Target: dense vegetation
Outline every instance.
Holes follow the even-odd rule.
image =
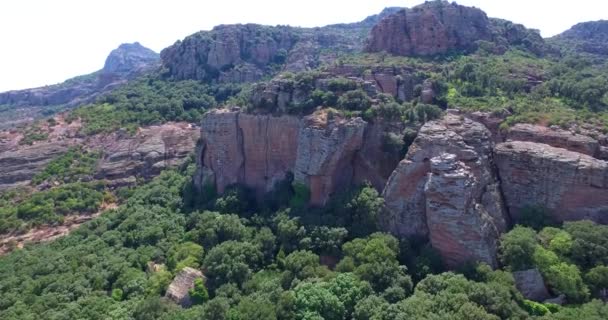
[[[165,172],[151,183],[132,190],[125,204],[86,224],[71,234],[52,243],[28,246],[0,259],[0,318],[6,319],[214,319],[523,319],[543,315],[547,319],[569,319],[574,314],[583,319],[604,319],[608,311],[606,305],[595,301],[573,308],[537,304],[524,300],[514,287],[513,279],[508,272],[491,270],[483,265],[464,269],[464,273],[442,273],[441,261],[429,245],[420,240],[399,241],[390,235],[374,232],[374,214],[383,201],[371,187],[362,186],[338,196],[325,208],[312,212],[303,208],[299,199],[307,194],[300,187],[286,185],[269,195],[264,203],[256,203],[245,189],[234,187],[222,197],[198,194],[190,185],[191,166],[186,172]],[[608,241],[608,228],[587,222],[566,224],[565,229],[547,228],[538,233],[520,226],[504,236],[501,257],[508,268],[516,270],[534,265],[542,269],[554,291],[565,293],[571,301],[585,302],[598,295],[606,285],[606,249]],[[196,303],[192,308],[183,309],[161,298],[176,272],[187,266],[204,269],[207,278],[205,282],[198,281],[191,293]]]
[[[162,80],[158,75],[154,74],[142,78],[99,98],[96,103],[76,109],[70,114],[72,119],[76,117],[82,118],[84,122],[83,134],[107,133],[122,128],[133,131],[140,126],[163,123],[169,121],[184,121],[197,122],[205,111],[216,106],[218,102],[222,102],[240,90],[237,86],[228,85],[211,87],[198,81],[181,81],[177,82]]]
[[[99,209],[103,202],[104,198],[109,199],[103,192],[104,186],[100,183],[95,182],[91,183],[85,183],[79,182],[64,185],[44,191],[34,192],[33,193],[26,190],[13,190],[0,194],[0,232],[5,233],[11,231],[22,231],[34,226],[45,224],[54,224],[61,223],[66,215],[93,213]]]

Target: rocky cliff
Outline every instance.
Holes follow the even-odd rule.
[[[369,124],[359,118],[345,119],[326,111],[321,111],[302,118],[288,116],[250,115],[235,109],[212,111],[205,115],[201,128],[201,142],[198,152],[199,170],[196,180],[199,185],[211,184],[221,193],[230,185],[241,184],[254,189],[261,195],[272,190],[276,183],[284,179],[288,174],[292,174],[296,182],[309,186],[312,205],[323,205],[333,193],[354,182],[373,181],[378,188],[382,187],[390,172],[386,168],[395,166],[388,157],[382,160],[383,151],[373,148],[380,146],[379,124],[375,126]],[[373,162],[362,150],[368,150],[380,156],[377,162]],[[366,138],[372,142],[372,146],[365,142]]]
[[[40,117],[43,113],[47,113],[62,109],[76,106],[91,101],[100,94],[125,83],[128,80],[138,76],[151,69],[158,66],[159,58],[158,54],[136,42],[132,44],[123,44],[109,54],[102,69],[89,75],[85,75],[70,79],[60,84],[31,89],[11,91],[0,93],[0,105],[11,107],[0,110],[0,129],[8,127]]]
[[[497,167],[502,183],[502,190],[511,216],[517,221],[523,208],[527,206],[539,206],[545,208],[549,211],[551,218],[557,222],[588,219],[603,223],[608,223],[608,163],[584,154],[540,143],[517,141],[512,141],[497,145],[495,150]]]
[[[386,215],[382,218],[385,228],[395,234],[404,237],[417,235],[428,236],[433,244],[442,254],[449,265],[457,265],[470,259],[487,262],[491,265],[496,265],[496,242],[500,234],[506,230],[508,218],[504,209],[498,181],[493,165],[492,148],[493,144],[490,132],[482,125],[457,114],[448,114],[445,118],[427,123],[423,126],[405,158],[393,172],[383,192],[386,208]]]
[[[490,130],[482,123],[471,119],[479,119],[493,128],[490,115],[476,114],[470,117],[452,109],[441,119],[426,123],[419,131],[405,158],[400,163],[394,152],[382,149],[383,137],[390,132],[401,132],[402,126],[377,120],[366,122],[359,118],[347,119],[324,109],[304,117],[249,114],[236,108],[211,111],[205,115],[201,127],[201,141],[197,153],[198,170],[196,184],[213,186],[221,193],[232,184],[242,184],[255,190],[259,196],[271,191],[276,183],[291,175],[295,182],[307,186],[311,192],[310,205],[324,205],[331,195],[352,185],[370,182],[384,197],[385,209],[380,222],[384,229],[400,237],[426,236],[451,268],[471,260],[482,261],[494,266],[497,262],[497,241],[513,222],[518,222],[521,209],[528,205],[543,206],[555,221],[590,219],[608,224],[608,163],[600,158],[598,152],[605,144],[604,139],[553,128],[530,125],[516,125],[510,131]]]
[[[338,24],[315,28],[302,28],[283,26],[265,26],[254,24],[222,25],[208,31],[201,31],[187,37],[162,51],[161,56],[163,66],[167,68],[169,76],[175,79],[194,79],[222,83],[254,82],[279,71],[299,72],[313,69],[321,65],[335,60],[339,53],[361,52],[366,36],[371,28],[381,19],[399,10],[399,8],[387,8],[379,14],[370,16],[358,23]]]
[[[395,55],[410,56],[428,56],[442,54],[457,51],[471,51],[477,48],[479,41],[494,42],[494,50],[498,52],[505,51],[507,46],[514,45],[521,45],[536,53],[542,53],[543,40],[538,33],[526,29],[522,26],[498,19],[489,19],[483,11],[477,8],[464,6],[446,1],[430,1],[409,9],[404,9],[381,20],[372,30],[366,46],[367,52],[379,52],[384,51]]]

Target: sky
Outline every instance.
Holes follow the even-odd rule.
[[[122,43],[139,41],[143,45],[159,52],[179,39],[200,30],[208,30],[219,24],[242,23],[257,23],[270,25],[285,24],[296,26],[310,27],[345,22],[356,22],[389,6],[412,7],[425,0],[190,0],[51,0],[1,0],[0,5],[0,92],[59,83],[69,78],[101,69],[108,53]],[[507,19],[541,31],[545,38],[564,31],[578,22],[603,19],[608,19],[608,0],[458,0],[459,4],[481,8],[491,17]]]

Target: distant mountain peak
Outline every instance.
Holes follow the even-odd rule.
[[[138,42],[132,43],[124,43],[110,53],[105,62],[104,68],[101,70],[105,73],[130,73],[153,64],[160,59],[159,54],[150,49],[145,47]]]

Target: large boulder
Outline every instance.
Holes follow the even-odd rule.
[[[410,148],[406,156],[391,175],[383,192],[386,210],[381,222],[385,229],[400,237],[419,236],[429,236],[433,245],[437,247],[448,265],[456,265],[469,260],[485,261],[491,265],[496,265],[496,243],[499,235],[507,229],[507,218],[499,188],[499,183],[493,167],[492,150],[493,144],[490,132],[481,124],[457,114],[448,113],[444,118],[425,124],[420,130],[418,136]]]
[[[539,270],[537,269],[530,269],[526,270],[513,272],[513,275],[517,289],[520,291],[525,298],[531,300],[541,302],[549,298],[550,296],[543,278]]]
[[[502,184],[502,189],[506,204],[512,217],[516,220],[520,217],[521,210],[529,206],[540,206],[547,209],[555,222],[588,219],[601,223],[608,223],[608,163],[581,153],[551,146],[547,144],[523,141],[511,141],[496,145],[495,157]]]

